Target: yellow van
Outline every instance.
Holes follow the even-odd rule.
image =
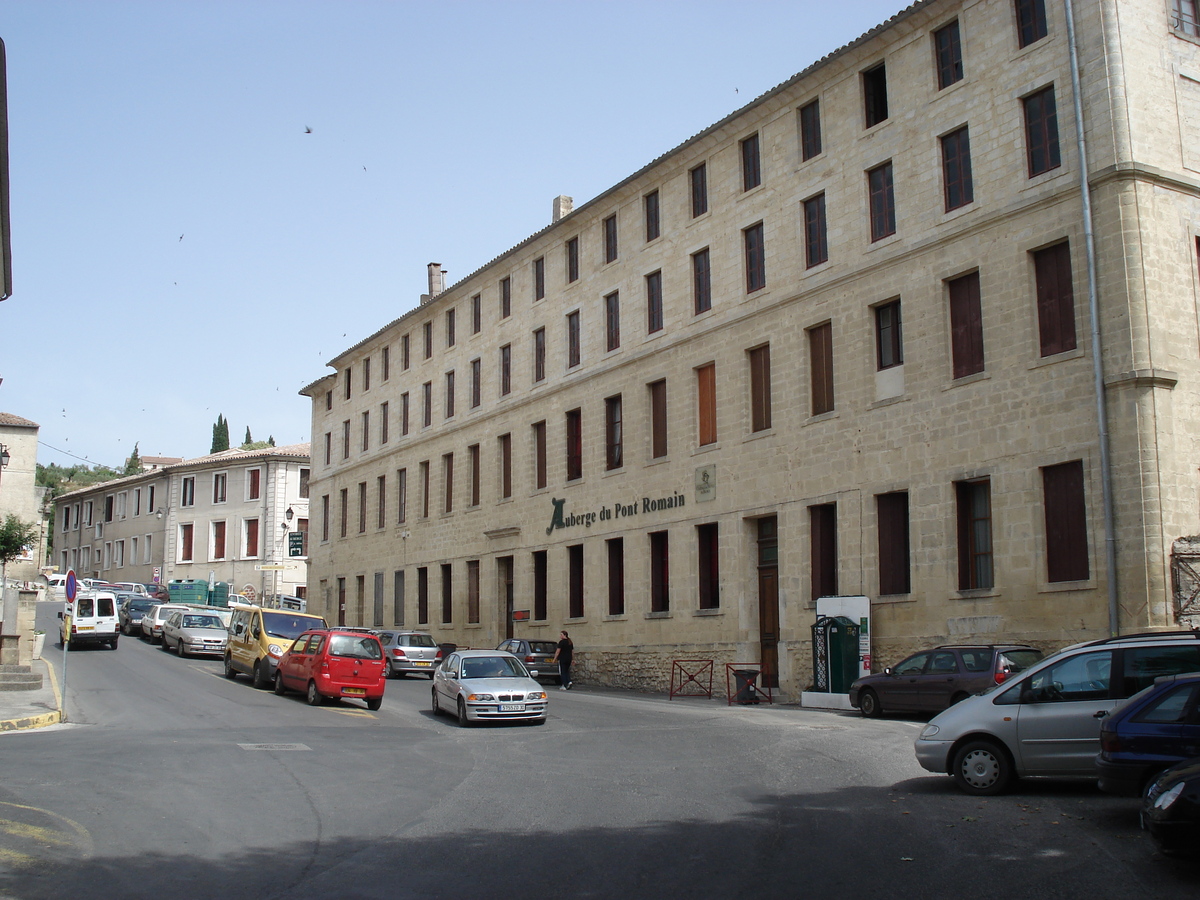
[[[241,604],[231,604],[232,615],[228,628],[229,636],[224,661],[225,678],[234,679],[240,673],[251,677],[255,686],[264,689],[272,686],[279,659],[289,649],[296,638],[306,630],[329,627],[323,617],[284,609],[269,609]]]

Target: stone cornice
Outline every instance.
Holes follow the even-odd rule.
[[[1105,377],[1105,386],[1112,387],[1155,388],[1173,390],[1179,379],[1178,373],[1171,371],[1154,368],[1129,371],[1110,375]]]

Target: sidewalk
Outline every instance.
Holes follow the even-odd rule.
[[[32,671],[43,676],[42,688],[31,691],[0,691],[0,733],[11,731],[39,728],[59,723],[61,719],[61,706],[57,678],[52,667],[44,659],[32,660]]]

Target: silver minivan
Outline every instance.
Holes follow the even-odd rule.
[[[917,760],[928,771],[950,774],[965,793],[980,795],[1001,794],[1017,776],[1096,777],[1095,758],[1099,750],[1100,722],[1119,702],[1164,676],[1200,670],[1200,633],[1190,631],[1129,635],[1071,646],[1033,666],[1016,680],[1008,680],[981,694],[967,698],[931,719],[914,744]]]

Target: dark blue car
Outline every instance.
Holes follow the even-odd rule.
[[[1200,756],[1200,672],[1162,677],[1117,707],[1101,721],[1101,751],[1096,760],[1100,788],[1107,792],[1128,796],[1140,796],[1148,783],[1165,769],[1185,760]]]

